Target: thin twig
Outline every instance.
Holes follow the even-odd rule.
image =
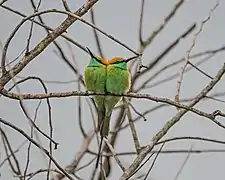
[[[27,149],[27,158],[25,167],[23,175],[25,178],[27,176],[27,172],[30,160],[30,155],[31,143],[30,141]],[[41,102],[40,100],[36,108],[34,118],[34,123],[35,123],[37,118],[37,114],[41,104]],[[33,133],[34,129],[32,125],[31,127],[31,128],[30,132],[31,130],[30,138],[34,139],[33,138]]]
[[[184,59],[186,58],[182,58],[178,60],[166,65],[160,69],[152,75],[146,80],[137,88],[132,92],[138,92],[143,88],[150,88],[160,84],[164,82],[166,82],[166,80],[172,80],[174,78],[179,76],[179,73],[173,75],[168,77],[164,80],[160,79],[160,81],[156,82],[151,85],[147,86],[147,83],[151,82],[154,79],[163,72],[168,69],[186,60]],[[198,68],[197,66],[209,59],[213,57],[216,54],[225,50],[225,46],[224,45],[216,49],[212,50],[207,50],[191,55],[190,55],[189,59],[192,59],[203,56],[207,55],[209,56],[205,57],[200,61],[194,65],[194,64],[192,65],[196,68]],[[190,67],[185,69],[185,72],[187,72],[192,69]]]
[[[37,56],[51,43],[60,35],[66,31],[66,29],[70,27],[77,19],[76,17],[69,16],[66,20],[62,22],[59,26],[48,35],[31,50],[29,55],[23,57],[19,64],[16,65],[12,68],[6,73],[2,73],[4,74],[0,79],[0,87],[2,87],[12,79],[13,78],[9,75],[12,74],[15,76],[24,69],[24,67],[28,64]],[[3,52],[2,57],[2,67],[3,69],[5,65],[6,53],[10,42],[17,31],[25,21],[31,18],[44,13],[55,12],[54,10],[46,10],[48,11],[44,11],[32,14],[32,15],[25,18],[18,25],[13,31],[12,33],[6,42]],[[93,1],[89,1],[80,8],[74,13],[78,15],[79,16],[81,16],[85,14],[94,4],[98,2],[98,0],[91,0]]]
[[[136,114],[142,117],[144,121],[148,121],[147,120],[143,114],[139,112],[138,113],[138,109],[137,111],[134,106],[130,103],[129,104],[129,105]]]
[[[117,163],[122,170],[124,172],[126,168],[124,166],[117,156],[116,157],[116,153],[112,146],[106,138],[103,138],[104,141],[107,145],[111,152]]]
[[[179,177],[182,171],[187,163],[187,162],[189,159],[191,154],[189,152],[186,157],[185,158],[185,159],[182,164],[177,173],[174,179],[174,180],[178,180]],[[193,149],[193,145],[192,144],[189,150],[191,151]]]
[[[137,153],[138,155],[140,151],[140,144],[136,130],[134,124],[132,120],[132,116],[130,110],[127,100],[124,98],[123,99],[124,103],[126,108],[128,120],[129,120],[129,123],[132,135],[134,143]]]
[[[172,127],[178,122],[179,122],[182,117],[189,111],[185,109],[182,109],[164,125],[164,126],[152,139],[150,144],[141,150],[140,154],[137,157],[130,166],[130,167],[126,169],[126,170],[121,177],[120,180],[125,180],[129,178],[131,174],[135,171],[146,156],[153,148],[158,141],[160,141],[160,139],[164,137],[164,136],[170,129]],[[188,104],[189,107],[193,107],[195,105],[202,99],[203,99],[206,94],[212,90],[214,86],[218,83],[224,74],[225,72],[225,63],[222,68],[219,70],[217,74],[209,84],[195,97],[192,102]]]
[[[195,23],[191,25],[186,31],[179,36],[170,44],[155,58],[152,60],[150,62],[147,66],[147,68],[146,68],[140,73],[136,73],[133,78],[133,86],[136,84],[134,83],[138,81],[138,79],[139,79],[150,70],[157,65],[160,61],[161,60],[178,44],[180,40],[184,38],[188,35],[196,28],[196,24]],[[142,52],[142,50],[139,51]]]
[[[86,47],[85,47],[78,43],[68,36],[63,34],[60,35],[60,36],[67,40],[69,42],[73,44],[85,52],[87,52]],[[24,18],[28,16],[24,14],[19,11],[16,10],[10,7],[3,5],[1,5],[1,7],[9,11],[14,13],[15,14],[20,16]],[[54,29],[48,26],[38,22],[39,21],[34,20],[33,22],[38,25],[42,27],[46,28],[50,31],[53,31]],[[31,19],[28,20],[31,21]]]
[[[154,153],[151,153],[149,157],[135,170],[129,177],[130,178],[131,177],[139,171],[149,160],[153,157]]]
[[[193,64],[189,61],[188,60],[188,64],[189,64],[197,70],[207,77],[211,79],[213,79],[213,77],[209,75],[205,72]],[[189,58],[190,58],[190,57],[189,56]]]
[[[223,100],[209,96],[205,96],[205,98],[211,99],[219,102],[225,103],[225,100]]]
[[[29,177],[27,180],[33,179],[32,178],[40,173],[46,172],[50,170],[46,169],[40,169],[34,172],[27,173],[26,176],[27,177]],[[51,172],[60,172],[58,170],[54,169],[50,169]],[[22,176],[20,177],[25,178],[24,176]],[[15,176],[18,177],[19,177],[19,176]]]
[[[12,156],[13,156],[14,153],[15,154],[19,152],[20,148],[22,148],[25,144],[27,141],[26,139],[25,141],[24,141],[20,144],[16,150],[14,150],[12,154],[9,154],[9,156],[8,156],[3,160],[2,161],[0,164],[0,169],[8,159]]]
[[[176,73],[172,75],[168,77],[167,77],[164,79],[160,79],[160,80],[153,83],[145,86],[145,90],[146,89],[150,88],[155,87],[164,83],[172,80],[178,77],[178,79],[180,74],[178,73]],[[207,62],[209,60],[213,58],[211,57],[213,57],[217,54],[210,54],[208,55],[195,64],[196,67],[202,64]],[[187,67],[184,72],[185,73],[186,73],[193,69],[192,67]]]
[[[78,168],[77,168],[75,172],[77,172],[83,169],[84,169],[93,163],[96,159],[96,157],[92,158],[89,162],[84,165],[83,165]],[[97,154],[96,153],[96,155],[97,155]]]
[[[18,99],[20,103],[22,109],[25,115],[28,119],[32,126],[34,126],[37,131],[39,132],[53,143],[54,143],[55,147],[56,150],[57,148],[58,143],[53,140],[51,136],[53,135],[51,134],[50,133],[50,137],[42,131],[35,125],[37,124],[34,124],[32,120],[28,114],[25,107],[22,102],[24,99],[23,97],[19,95],[19,99]],[[29,76],[31,77],[26,77],[26,78],[14,83],[14,85],[9,89],[11,90],[15,87],[17,87],[18,92],[19,90],[18,88],[17,85],[26,81],[32,79],[38,80],[43,87],[46,94],[48,92],[47,89],[47,88],[41,79],[41,78],[34,76]],[[50,132],[52,132],[51,113],[51,108],[49,99],[47,97],[48,110],[49,116]],[[19,94],[21,94],[20,92]]]
[[[184,0],[179,0],[174,6],[170,12],[165,18],[163,23],[155,30],[152,33],[146,41],[145,40],[142,46],[145,47],[150,44],[153,40],[164,28],[168,23],[174,16],[184,2]]]
[[[100,41],[100,39],[95,28],[92,28],[93,30],[95,40],[98,50],[99,55],[103,58],[104,58],[104,56],[102,48]],[[93,25],[96,25],[95,18],[94,10],[93,7],[90,11],[91,15],[91,21]]]
[[[79,16],[73,13],[67,11],[63,11],[55,10],[55,12],[66,14],[68,14],[68,15],[73,17],[79,20],[85,24],[88,24],[86,25],[90,26],[95,29],[99,32],[106,36],[114,41],[127,49],[133,53],[138,56],[140,56],[140,54],[133,50],[124,43],[117,39],[111,35],[105,32],[99,28],[97,27],[93,24],[86,21]]]
[[[167,98],[164,98],[152,96],[148,94],[138,94],[134,93],[122,94],[123,95],[119,94],[107,93],[109,94],[101,93],[92,93],[75,91],[65,92],[56,93],[40,94],[19,94],[8,92],[7,90],[4,89],[0,90],[0,94],[1,94],[12,99],[20,100],[20,98],[27,99],[39,99],[54,98],[58,98],[74,96],[91,96],[95,95],[108,96],[108,95],[113,96],[118,96],[134,98],[141,99],[145,99],[157,102],[165,103],[171,105],[175,107],[181,108],[192,112],[200,116],[205,117],[220,125],[221,127],[225,128],[222,124],[215,120],[215,117],[221,115],[216,115],[213,113],[208,113],[201,111],[197,109],[184,104],[178,103],[174,101]]]
[[[222,141],[217,139],[213,139],[201,137],[188,136],[185,136],[181,137],[175,137],[163,140],[160,141],[156,143],[157,145],[160,144],[167,142],[177,141],[182,140],[197,140],[210,142],[222,144],[225,144],[225,141]]]
[[[144,43],[142,38],[142,34],[143,22],[144,8],[145,0],[141,0],[141,8],[139,22],[139,41],[142,47],[143,46],[143,42]]]
[[[62,170],[62,173],[71,180],[75,180],[64,170],[50,154],[47,150],[38,143],[31,138],[30,138],[28,134],[27,134],[21,129],[15,126],[9,122],[5,121],[4,119],[0,118],[0,123],[4,124],[9,127],[13,129],[18,132],[30,141],[31,141],[32,145],[33,144],[45,153],[52,161],[61,172]]]
[[[153,168],[156,161],[159,155],[165,144],[166,143],[163,143],[160,148],[158,153],[156,155],[153,161],[153,162],[150,167],[144,179],[145,180],[146,180],[148,176]]]
[[[190,47],[187,51],[184,58],[185,58],[185,62],[183,66],[181,68],[179,78],[177,82],[177,87],[176,91],[175,100],[177,102],[179,102],[180,98],[180,91],[183,78],[183,76],[185,69],[187,66],[190,58],[190,54],[196,43],[196,41],[199,35],[202,31],[204,27],[204,26],[211,18],[212,14],[216,9],[219,5],[219,1],[218,0],[214,7],[210,10],[209,14],[206,19],[201,22],[198,30],[194,35],[194,39],[193,37],[192,43]]]
[[[87,134],[87,136],[86,136],[80,149],[76,155],[74,159],[71,164],[66,167],[65,170],[67,172],[70,174],[74,174],[76,171],[76,169],[81,160],[85,154],[87,150],[89,145],[95,134],[93,130],[90,130]],[[65,176],[65,174],[59,173],[57,173],[54,178],[51,179],[54,180],[62,180]]]
[[[0,3],[0,5],[2,5],[8,0],[2,0]]]
[[[13,152],[13,150],[10,142],[6,134],[2,128],[3,127],[0,127],[1,137],[2,135],[2,140],[5,150],[5,152],[8,158],[7,158],[11,169],[13,173],[14,172],[16,175],[20,175],[22,174],[20,165],[18,160],[16,156]],[[15,168],[10,158],[10,156],[11,156],[15,164]],[[8,149],[10,151],[10,155],[8,151]],[[20,179],[22,180],[21,177]]]
[[[224,96],[225,94],[225,92],[220,92],[218,93],[214,93],[209,96],[205,96],[205,97],[202,101],[208,100],[207,99],[207,98],[215,100],[220,102],[223,101],[221,102],[225,103],[225,101],[219,99],[217,98],[213,98],[216,97]],[[146,116],[148,114],[154,111],[158,110],[162,108],[170,106],[167,104],[163,104],[155,106],[154,107],[143,112],[140,114]],[[193,100],[195,98],[187,98],[185,99],[181,99],[180,103],[181,102],[189,102]],[[120,131],[128,127],[129,127],[129,123],[124,125],[119,129],[117,130]],[[133,122],[135,122],[142,118],[142,116],[140,116],[134,119],[133,118]]]
[[[214,153],[221,153],[225,152],[225,149],[196,149],[192,150],[188,149],[166,149],[168,150],[163,150],[159,152],[159,150],[152,150],[151,153],[156,154],[156,153],[167,154],[186,154],[190,153],[195,154]],[[190,136],[188,140],[196,140],[210,142],[221,144],[223,144],[224,146],[225,142],[223,141],[215,142],[215,139],[205,138],[198,137],[198,139],[195,136],[193,139]],[[137,155],[136,151],[132,151],[130,152],[118,152],[114,155],[119,156],[126,156]],[[97,154],[97,153],[91,150],[86,151],[92,155],[96,156]],[[102,156],[113,156],[112,153],[103,153]],[[185,141],[187,138],[183,137]]]
[[[63,5],[66,11],[71,12],[71,11],[67,2],[67,0],[62,0]]]

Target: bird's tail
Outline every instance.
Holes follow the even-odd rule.
[[[100,159],[103,140],[103,138],[108,136],[109,130],[110,121],[111,115],[113,113],[111,113],[107,115],[106,115],[101,111],[98,115],[98,130],[99,128],[101,138],[100,143],[99,150],[98,154],[95,168],[97,169],[98,167],[99,161]],[[104,114],[105,116],[102,115]]]
[[[109,127],[110,123],[111,113],[109,115],[105,115],[105,116],[102,122],[101,121],[100,129],[100,133],[101,137],[105,137],[108,136],[109,131]]]
[[[102,123],[103,125],[105,115],[105,111],[101,110],[102,109],[97,109],[98,111],[98,128],[97,126],[98,129],[96,130],[101,131]]]
[[[98,110],[98,131],[100,131],[100,135],[101,137],[105,137],[108,136],[109,130],[110,120],[112,112],[107,114],[105,114],[105,112],[101,110]]]

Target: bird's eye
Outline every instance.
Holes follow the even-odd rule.
[[[123,60],[121,61],[117,61],[112,64],[121,64],[127,61]]]

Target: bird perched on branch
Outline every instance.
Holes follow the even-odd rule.
[[[107,94],[103,96],[97,95],[92,96],[97,107],[98,119],[98,129],[100,132],[101,139],[99,152],[101,151],[101,147],[103,138],[108,136],[110,123],[110,119],[112,114],[113,109],[117,103],[121,100],[121,96],[114,96],[106,95],[111,93],[116,94],[123,94],[127,92],[130,88],[131,82],[131,77],[129,71],[127,67],[127,63],[131,60],[136,58],[137,56],[127,59],[126,60],[120,57],[115,57],[111,59],[107,60],[101,57],[94,56],[90,49],[88,47],[87,49],[91,57],[91,59],[88,65],[85,69],[84,76],[85,85],[87,90],[94,93],[100,93]],[[98,164],[98,160],[97,159],[96,169]]]

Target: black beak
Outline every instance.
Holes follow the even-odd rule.
[[[88,47],[86,47],[89,54],[90,54],[91,58],[93,58],[99,62],[100,63],[104,65],[105,65],[105,64],[101,62],[98,58],[96,58]]]
[[[87,48],[86,46],[87,50],[92,58],[96,58],[88,47]]]
[[[129,58],[123,61],[127,63],[132,60],[135,59],[141,55],[136,55],[136,56]]]

